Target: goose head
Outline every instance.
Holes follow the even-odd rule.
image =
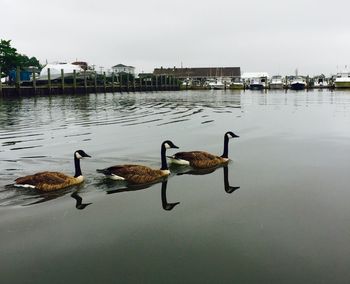
[[[172,149],[170,148],[178,149],[179,147],[175,145],[172,141],[168,140],[164,141],[162,144],[162,148],[164,147],[166,149]]]
[[[86,153],[84,152],[86,151],[81,150],[77,150],[76,152],[75,150],[74,157],[77,159],[81,159],[87,157],[92,157]]]
[[[82,174],[80,166],[80,159],[87,157],[92,157],[86,153],[82,150],[78,150],[74,152],[74,159],[75,169],[75,173],[74,177],[77,178],[79,177],[83,179]]]
[[[228,147],[229,139],[232,138],[238,138],[239,136],[230,131],[229,131],[225,133],[224,138],[224,149],[223,153],[221,157],[225,159],[228,159]]]
[[[239,136],[230,131],[229,131],[225,133],[225,137],[230,138],[228,139],[233,138],[238,138]]]
[[[161,145],[161,170],[166,171],[167,171],[167,174],[170,174],[170,170],[169,172],[168,167],[166,159],[166,150],[171,148],[178,149],[179,147],[175,145],[172,141],[168,140],[165,140]]]

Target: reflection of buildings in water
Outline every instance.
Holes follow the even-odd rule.
[[[72,198],[76,200],[76,204],[75,207],[80,210],[84,209],[89,205],[93,203],[82,203],[82,198],[78,193],[78,191],[74,191],[71,195]]]

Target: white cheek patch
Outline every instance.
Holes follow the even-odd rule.
[[[77,151],[75,155],[77,159],[79,159],[83,158]]]
[[[166,149],[170,149],[171,147],[168,143],[164,143],[166,144],[164,145]]]

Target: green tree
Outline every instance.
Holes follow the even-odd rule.
[[[15,48],[11,47],[11,40],[5,41],[7,40],[0,40],[0,64],[2,72],[6,74],[7,75],[11,69],[17,66],[17,51]]]
[[[11,40],[5,40],[1,39],[0,42],[0,65],[2,72],[6,75],[8,75],[10,70],[11,70],[17,67],[23,68],[25,67],[34,66],[39,68],[41,67],[39,61],[34,57],[29,58],[28,56],[17,53],[17,49],[13,47],[11,47]]]

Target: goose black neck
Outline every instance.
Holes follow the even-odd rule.
[[[77,177],[82,175],[80,164],[80,160],[74,155],[74,161],[75,169],[75,173],[74,177]]]
[[[168,170],[168,167],[166,157],[166,149],[164,145],[162,143],[161,150],[161,170]]]
[[[226,134],[224,137],[224,148],[223,153],[221,157],[224,158],[228,158],[228,146],[229,138]]]

